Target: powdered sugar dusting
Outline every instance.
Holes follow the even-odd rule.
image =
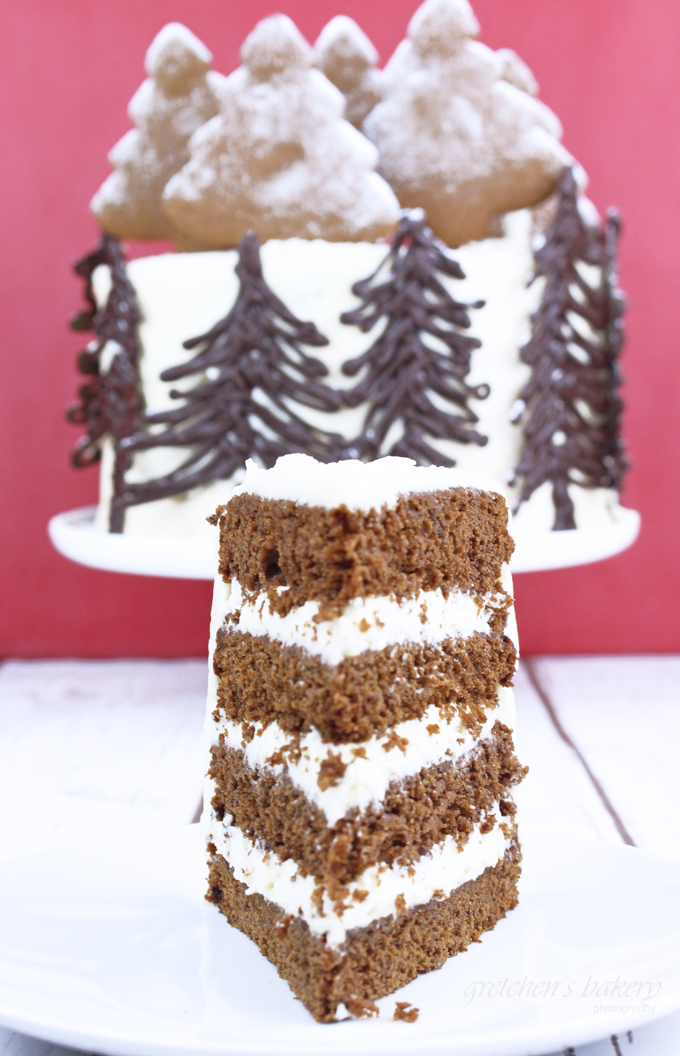
[[[251,228],[263,239],[292,237],[323,238],[333,241],[374,241],[390,233],[397,221],[399,210],[395,195],[376,171],[377,155],[374,147],[343,118],[344,97],[312,64],[312,50],[290,20],[278,14],[258,23],[241,50],[244,63],[225,83],[220,114],[198,131],[190,143],[191,160],[170,182],[164,191],[164,208],[175,224],[193,238],[217,248],[233,246]]]
[[[147,50],[145,61],[145,68],[148,75],[159,82],[163,81],[166,86],[178,82],[182,85],[188,74],[197,77],[207,72],[211,65],[212,55],[206,46],[186,27],[180,23],[174,22],[165,25],[156,36]]]
[[[474,39],[479,27],[466,0],[426,0],[410,22],[407,39],[399,46],[385,69],[384,98],[366,118],[363,131],[379,146],[380,169],[405,207],[423,206],[431,228],[451,246],[484,237],[493,215],[537,204],[553,190],[558,175],[572,159],[559,142],[561,127],[553,113],[530,94],[535,84],[529,70],[508,50],[497,53]]]
[[[91,209],[105,230],[122,238],[173,239],[180,248],[199,248],[177,229],[162,208],[162,193],[167,182],[189,159],[188,140],[196,130],[218,112],[218,95],[225,78],[210,69],[211,53],[190,30],[178,23],[169,23],[159,32],[147,51],[146,68],[149,75],[132,98],[129,107],[129,117],[134,126],[112,149],[108,157],[114,170],[92,199]]]
[[[317,39],[314,49],[315,64],[324,74],[345,96],[346,104],[345,116],[355,127],[360,128],[365,118],[382,97],[382,72],[377,68],[378,54],[368,37],[352,19],[343,15],[337,15],[326,25]]]

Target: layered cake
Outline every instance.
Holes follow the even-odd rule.
[[[404,39],[381,71],[373,44],[350,18],[332,18],[313,48],[283,14],[260,21],[242,45],[242,64],[226,78],[212,69],[210,52],[187,28],[174,23],[161,30],[147,53],[147,77],[129,106],[133,127],[111,152],[112,173],[93,197],[92,211],[104,230],[100,246],[76,265],[85,285],[86,307],[74,324],[95,334],[77,361],[84,380],[69,418],[86,429],[73,454],[74,465],[102,464],[98,526],[102,531],[179,535],[206,532],[205,518],[243,478],[248,457],[267,468],[285,453],[303,452],[324,462],[391,455],[488,474],[508,488],[518,530],[546,531],[613,523],[620,514],[618,496],[626,466],[620,434],[619,357],[623,303],[616,280],[617,215],[602,220],[584,194],[586,173],[562,145],[559,120],[539,101],[533,74],[509,48],[494,51],[477,40],[479,26],[467,0],[427,0],[413,16]],[[177,249],[127,261],[121,240],[164,239]]]
[[[421,467],[402,457],[323,464],[303,454],[291,454],[266,471],[249,461],[244,480],[211,520],[220,527],[219,564],[213,603],[207,727],[211,744],[205,807],[209,873],[207,898],[230,922],[253,940],[319,1022],[378,1012],[374,1002],[467,948],[516,905],[521,860],[512,790],[525,773],[513,749],[514,706],[512,684],[518,650],[508,562],[513,548],[505,499],[484,476],[442,467]]]

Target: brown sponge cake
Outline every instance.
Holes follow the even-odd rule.
[[[220,529],[219,569],[213,602],[209,715],[211,746],[206,801],[209,884],[206,897],[237,927],[255,941],[316,1019],[328,1022],[372,1007],[372,1003],[465,948],[514,906],[521,859],[511,790],[525,775],[513,748],[514,705],[511,687],[517,648],[508,563],[512,549],[505,498],[484,478],[437,467],[420,468],[406,458],[320,464],[305,455],[289,455],[265,472],[250,462],[244,483],[212,520]]]

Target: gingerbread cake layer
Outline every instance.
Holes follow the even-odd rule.
[[[379,863],[408,865],[431,851],[432,847],[450,835],[462,850],[477,823],[483,835],[505,818],[513,816],[515,809],[509,793],[525,774],[515,756],[510,730],[497,720],[490,735],[459,761],[447,760],[390,785],[383,799],[362,811],[355,807],[331,826],[321,808],[309,800],[285,772],[278,774],[271,768],[251,768],[243,751],[224,745],[213,746],[209,775],[216,787],[211,803],[217,822],[226,820],[263,848],[283,859],[292,858],[303,875],[311,875],[322,885],[348,884],[370,867]]]
[[[466,949],[516,905],[521,856],[515,836],[497,861],[444,897],[441,893],[420,905],[398,910],[350,932],[339,949],[329,945],[325,938],[314,934],[304,920],[289,914],[260,894],[248,892],[247,885],[235,879],[233,869],[213,846],[210,859],[208,899],[216,905],[229,922],[251,938],[315,1018],[328,1023],[347,1014],[361,1014],[365,1006],[407,984],[419,974],[441,967],[448,958]]]
[[[334,744],[362,741],[408,719],[422,718],[431,706],[451,715],[459,715],[468,729],[480,730],[488,703],[496,698],[497,687],[511,685],[516,662],[516,648],[506,635],[473,633],[469,638],[450,638],[437,645],[401,643],[376,651],[369,650],[330,666],[301,648],[223,627],[218,631],[212,666],[218,681],[216,721],[223,715],[237,722],[266,724],[275,721],[290,734],[303,734],[315,728],[323,740]]]
[[[219,507],[214,519],[220,529],[219,573],[225,581],[237,579],[246,594],[265,592],[273,610],[282,614],[312,599],[321,602],[323,616],[337,612],[352,598],[386,595],[409,598],[419,591],[441,589],[445,594],[454,588],[481,594],[501,588],[501,567],[509,561],[514,546],[507,527],[507,506],[501,494],[462,487],[398,497],[394,505],[371,509],[327,508],[247,493],[235,494],[226,506]]]

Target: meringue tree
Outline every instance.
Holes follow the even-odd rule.
[[[105,230],[122,238],[176,240],[184,249],[187,237],[177,230],[162,208],[162,194],[167,182],[189,159],[189,141],[192,134],[219,111],[219,89],[225,78],[211,70],[211,54],[198,38],[180,23],[170,23],[161,29],[147,51],[145,65],[148,76],[131,100],[128,111],[133,127],[111,150],[109,158],[114,170],[94,196],[91,205],[92,212]]]
[[[399,207],[393,192],[376,171],[378,156],[375,147],[344,118],[345,97],[313,64],[314,52],[288,17],[274,14],[258,23],[244,43],[241,54],[243,64],[225,81],[220,114],[196,133],[190,142],[190,160],[169,182],[164,192],[164,208],[173,223],[193,239],[216,248],[234,247],[249,229],[263,239],[300,237],[342,241],[374,241],[391,233],[399,220]]]
[[[337,15],[328,22],[321,32],[314,46],[314,63],[322,72],[344,95],[346,104],[345,117],[354,126],[361,129],[364,119],[379,101],[382,95],[381,84],[382,72],[377,68],[378,54],[368,37],[352,19],[343,15]]]
[[[425,0],[410,21],[406,37],[388,61],[381,79],[381,99],[366,117],[362,129],[379,150],[379,170],[395,191],[402,207],[423,207],[432,231],[452,247],[486,236],[499,214],[536,205],[554,190],[559,173],[573,160],[560,143],[561,127],[555,115],[534,96],[536,85],[530,72],[511,51],[494,52],[476,39],[480,27],[467,0]]]

